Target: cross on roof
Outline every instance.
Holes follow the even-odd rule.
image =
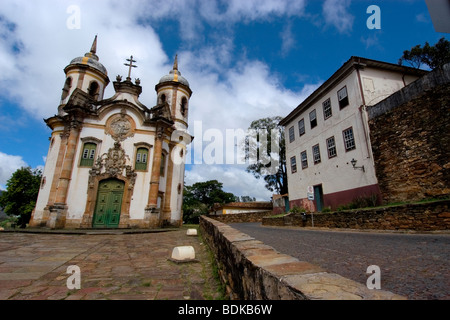
[[[134,65],[133,66],[133,62],[136,62],[136,60],[133,60],[133,56],[131,54],[130,59],[125,59],[130,63],[128,64],[129,63],[124,63],[125,66],[129,66],[129,70],[127,80],[131,80],[131,76],[130,78],[132,68],[136,68],[138,66]]]

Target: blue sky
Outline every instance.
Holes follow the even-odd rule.
[[[0,189],[4,189],[7,179],[20,166],[40,167],[44,165],[48,147],[50,132],[43,120],[56,113],[65,76],[63,69],[73,59],[89,51],[94,36],[98,35],[97,53],[113,81],[117,74],[126,75],[125,59],[133,54],[139,68],[133,70],[133,77],[140,78],[143,89],[140,101],[151,108],[156,100],[154,86],[171,68],[175,54],[179,55],[179,70],[188,80],[194,93],[190,102],[189,124],[191,133],[197,132],[201,136],[209,129],[224,133],[228,129],[246,129],[253,120],[271,116],[285,116],[352,56],[358,56],[396,63],[404,51],[418,44],[435,43],[446,34],[435,32],[424,0],[375,1],[355,0],[258,0],[228,0],[111,1],[3,0],[0,10]],[[199,164],[187,166],[186,183],[216,179],[224,183],[224,189],[237,195],[248,195],[266,201],[272,194],[265,189],[263,181],[254,179],[242,165],[215,165]],[[366,12],[369,5],[377,5],[381,10],[381,29],[368,30],[366,22],[370,15]],[[104,98],[112,97],[113,91],[111,83]]]

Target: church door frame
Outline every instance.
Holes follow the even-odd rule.
[[[121,175],[114,177],[108,174],[100,174],[102,175],[95,176],[89,184],[87,193],[88,195],[85,210],[82,221],[80,227],[83,228],[92,228],[93,224],[94,213],[96,208],[98,192],[100,182],[105,180],[112,179],[116,179],[124,182],[124,187],[122,199],[120,220],[118,228],[129,228],[129,222],[130,214],[129,214],[131,199],[133,192],[133,188],[130,184],[130,180],[126,177]]]
[[[95,209],[93,215],[92,228],[118,228],[121,216],[124,189],[125,183],[119,179],[111,178],[110,179],[100,180],[99,184]]]

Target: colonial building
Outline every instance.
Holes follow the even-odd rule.
[[[375,171],[368,124],[367,107],[375,104],[401,89],[428,72],[425,71],[359,57],[351,57],[345,64],[279,123],[285,127],[286,145],[286,157],[288,165],[289,208],[296,206],[320,212],[327,207],[334,209],[340,205],[351,203],[356,197],[372,197],[379,198],[380,192]]]
[[[131,73],[135,60],[131,57],[126,64],[129,68],[128,75],[124,81],[119,75],[113,83],[115,94],[104,100],[105,89],[110,81],[106,68],[100,62],[96,54],[97,36],[90,51],[83,56],[73,59],[64,70],[66,77],[57,114],[45,120],[52,132],[38,200],[30,221],[30,226],[46,226],[52,228],[154,228],[168,225],[179,226],[182,222],[182,197],[184,178],[184,160],[187,146],[192,140],[192,136],[187,132],[189,103],[192,92],[187,81],[178,70],[177,58],[169,75],[164,75],[155,87],[157,99],[155,106],[148,107],[138,100],[142,90],[139,78],[132,82]]]

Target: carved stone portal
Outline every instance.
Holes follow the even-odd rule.
[[[132,166],[127,164],[130,160],[121,146],[120,142],[115,142],[114,147],[109,149],[108,152],[98,157],[90,171],[89,183],[89,187],[92,188],[93,187],[94,179],[97,176],[105,174],[110,177],[115,177],[122,176],[126,177],[129,181],[129,188],[134,188],[136,178],[136,174],[132,168]]]
[[[98,157],[92,168],[89,172],[88,188],[87,193],[88,194],[85,211],[81,224],[81,228],[91,228],[97,200],[98,190],[100,182],[106,179],[115,178],[124,182],[125,186],[121,208],[119,228],[125,228],[129,227],[129,213],[130,205],[137,174],[135,172],[129,164],[130,160],[121,146],[120,142],[116,141],[114,147],[109,149],[108,152]]]

